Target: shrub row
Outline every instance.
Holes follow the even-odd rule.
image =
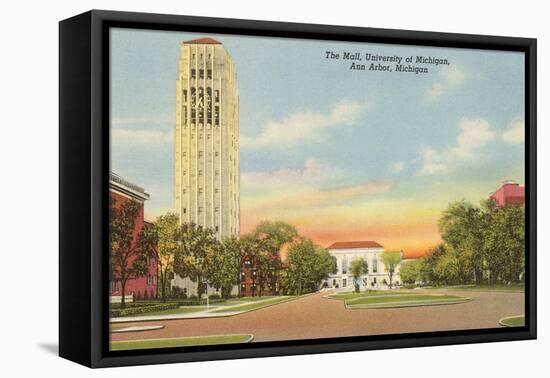
[[[199,300],[198,298],[196,299],[182,299],[177,301],[178,304],[184,306],[205,305],[206,305],[207,302],[205,297]],[[212,298],[208,300],[210,304],[226,302],[226,299],[218,298]]]
[[[140,306],[131,306],[123,309],[119,308],[110,308],[109,313],[109,317],[121,317],[137,315],[153,312],[175,309],[179,307],[179,303],[163,303],[165,304],[160,304]]]
[[[135,302],[126,302],[125,307],[126,305],[126,308],[142,307],[158,305],[160,303],[156,302],[151,302],[137,301]],[[110,309],[120,309],[121,307],[121,303],[111,303],[110,305]]]

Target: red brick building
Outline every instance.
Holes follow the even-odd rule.
[[[258,296],[260,293],[260,288],[261,282],[254,257],[252,256],[246,256],[241,259],[240,269],[239,290],[239,296]],[[276,277],[274,272],[267,272],[265,282],[263,282],[262,295],[273,295],[277,294],[279,289]],[[274,259],[278,259],[278,257],[273,257]]]
[[[110,174],[109,187],[110,196],[115,202],[115,207],[119,207],[128,201],[134,201],[140,204],[138,215],[135,220],[135,224],[133,234],[134,244],[137,240],[137,237],[145,223],[144,216],[144,202],[149,199],[149,194],[142,188],[134,184],[111,172]],[[154,258],[148,258],[148,270],[146,274],[140,278],[128,280],[126,284],[125,291],[126,300],[130,301],[133,299],[156,298],[157,294],[157,265]],[[121,298],[120,285],[120,281],[112,280],[110,283],[110,298],[112,302],[120,302]]]
[[[516,183],[512,181],[505,181],[499,189],[490,195],[490,199],[494,200],[498,207],[503,207],[512,205],[519,206],[523,206],[525,203],[525,186],[520,186]]]

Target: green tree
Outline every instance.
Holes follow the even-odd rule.
[[[421,280],[425,282],[432,283],[437,283],[438,277],[436,276],[435,269],[437,263],[440,258],[447,253],[446,245],[442,243],[430,249],[427,255],[421,259],[420,272]]]
[[[239,265],[241,248],[239,238],[232,236],[218,243],[217,249],[213,255],[211,261],[208,274],[209,280],[213,286],[220,290],[223,298],[227,298],[229,297],[234,286],[238,283]]]
[[[263,221],[256,227],[251,236],[260,242],[256,246],[260,249],[255,253],[256,265],[261,267],[257,272],[260,284],[259,291],[259,295],[261,296],[266,285],[270,286],[272,294],[276,294],[278,290],[278,280],[280,276],[281,266],[281,260],[280,253],[283,246],[290,243],[299,236],[295,227],[283,221]]]
[[[461,272],[459,259],[456,255],[450,251],[447,251],[447,253],[439,257],[435,265],[434,270],[435,277],[437,282],[445,284],[456,284],[462,281],[460,276]]]
[[[323,279],[328,278],[328,275],[336,270],[336,265],[334,261],[327,250],[316,246],[310,239],[300,238],[291,243],[289,248],[287,260],[287,266],[284,273],[283,285],[286,292],[289,293],[300,295],[306,291],[315,290]]]
[[[158,289],[163,302],[166,302],[167,298],[170,293],[170,281],[174,272],[174,264],[175,256],[178,250],[178,244],[180,228],[179,221],[179,217],[175,214],[171,213],[167,213],[156,218],[155,222],[153,223],[155,235],[157,239],[156,255],[158,278]]]
[[[110,198],[109,221],[110,267],[110,275],[112,280],[120,282],[121,288],[121,308],[125,307],[126,284],[129,280],[138,278],[144,276],[147,272],[147,258],[152,255],[155,247],[156,241],[154,234],[150,229],[151,225],[146,223],[135,235],[136,218],[137,220],[140,210],[140,204],[133,201],[125,201],[119,207],[113,198]]]
[[[193,223],[183,223],[180,227],[178,238],[178,248],[174,258],[174,272],[182,277],[188,277],[193,281],[197,283],[197,289],[199,300],[205,291],[206,286],[211,270],[211,266],[215,254],[219,249],[218,243],[212,230]]]
[[[362,275],[364,275],[368,273],[368,265],[366,261],[362,258],[358,258],[358,259],[353,260],[350,265],[350,271],[353,277],[354,281],[355,292],[359,292],[360,290],[360,286],[359,281]]]
[[[417,281],[422,280],[422,275],[421,271],[422,267],[422,260],[420,259],[409,261],[403,261],[400,270],[400,277],[402,282],[408,284],[415,284]]]
[[[389,286],[391,289],[393,280],[393,276],[397,267],[401,261],[401,252],[393,252],[387,251],[381,254],[381,258],[386,270],[389,274]]]
[[[481,283],[483,277],[484,253],[484,232],[487,226],[487,218],[485,213],[478,207],[465,200],[455,202],[451,203],[443,213],[438,224],[441,235],[444,242],[453,249],[457,261],[459,272],[459,280],[464,283],[470,282],[472,276],[476,283]]]
[[[493,284],[499,281],[504,282],[519,282],[523,277],[525,266],[525,208],[518,206],[511,206],[499,208],[494,206],[489,206],[487,211],[489,220],[488,225],[485,231],[485,253],[486,265],[489,275],[489,284]]]

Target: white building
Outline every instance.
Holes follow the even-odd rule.
[[[358,281],[361,289],[372,288],[386,288],[390,280],[389,274],[382,260],[381,256],[384,252],[384,247],[374,241],[349,241],[345,242],[337,242],[328,247],[329,253],[336,259],[337,267],[337,273],[329,276],[329,278],[322,283],[322,287],[335,288],[354,288],[354,279],[350,270],[351,262],[361,258],[367,262],[368,266],[368,273],[360,277]],[[399,275],[400,263],[393,274],[392,283],[395,285],[400,283],[400,279]]]

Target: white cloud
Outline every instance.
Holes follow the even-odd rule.
[[[452,88],[459,85],[463,82],[465,78],[465,74],[461,67],[454,65],[442,67],[439,71],[438,79],[432,85],[428,90],[427,97],[428,100],[434,100],[438,98],[446,93]]]
[[[525,125],[523,119],[519,119],[512,122],[508,129],[505,130],[501,137],[505,143],[514,144],[519,144],[524,143],[525,139]]]
[[[278,170],[270,171],[263,171],[241,172],[241,185],[248,188],[256,188],[260,187],[267,188],[271,188],[283,186],[308,184],[312,184],[333,179],[339,175],[339,171],[337,169],[325,164],[314,158],[310,158],[305,161],[303,168],[298,168],[294,169],[288,168],[282,168]]]
[[[457,144],[451,149],[451,153],[457,158],[462,159],[473,159],[478,149],[486,145],[496,138],[496,133],[491,128],[488,120],[480,118],[478,119],[473,119],[463,118],[460,122],[460,133],[457,138]]]
[[[420,172],[420,174],[428,175],[440,173],[447,171],[448,168],[441,155],[434,149],[430,147],[425,147],[421,149],[422,162],[422,166]]]
[[[122,145],[131,146],[156,145],[171,144],[173,141],[173,136],[172,132],[153,130],[145,130],[123,129],[116,128],[111,131],[112,144],[122,146]]]
[[[253,137],[241,135],[240,145],[244,148],[256,149],[263,148],[286,148],[303,144],[304,143],[318,143],[323,141],[327,136],[326,130],[328,129],[351,125],[355,123],[358,117],[366,108],[366,104],[361,102],[354,101],[342,100],[325,113],[310,111],[306,111],[292,114],[282,120],[274,121],[269,121],[257,136]]]
[[[390,164],[389,167],[390,171],[394,173],[399,173],[403,171],[405,166],[403,161],[398,161]]]
[[[164,114],[156,117],[140,116],[133,117],[133,116],[128,117],[120,116],[112,116],[110,122],[112,127],[134,125],[169,125],[174,123],[174,117],[168,114]]]
[[[458,161],[468,161],[478,158],[480,149],[496,139],[496,134],[491,127],[487,119],[480,118],[476,119],[462,118],[459,124],[459,132],[454,145],[448,146],[440,150],[430,147],[423,147],[420,152],[422,161],[422,166],[419,173],[428,175],[446,172],[451,164]]]

